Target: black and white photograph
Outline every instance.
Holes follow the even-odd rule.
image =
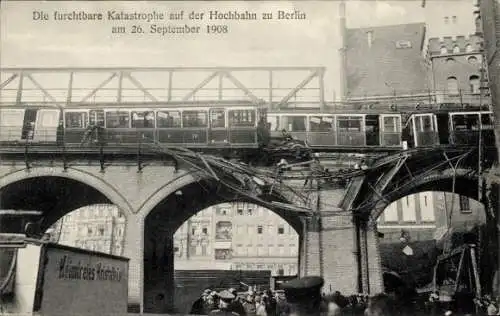
[[[178,1],[0,0],[0,315],[39,316],[199,315],[220,316],[500,316],[500,0],[232,0]]]

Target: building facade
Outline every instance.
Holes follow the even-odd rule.
[[[436,239],[441,239],[449,228],[462,229],[468,230],[472,228],[476,225],[484,224],[486,220],[485,210],[483,204],[475,200],[455,194],[442,192],[429,192],[431,191],[405,196],[387,206],[387,207],[378,219],[377,229],[384,236],[379,240],[384,243],[389,242],[398,242],[401,236],[403,230],[409,233],[413,241],[420,241]]]
[[[123,250],[126,222],[126,218],[115,205],[99,204],[81,208],[70,213],[63,217],[56,223],[52,227],[51,239],[55,242],[65,245],[95,251],[121,256],[123,254]]]
[[[473,105],[489,105],[489,95],[485,92],[487,77],[483,66],[482,43],[482,38],[477,35],[471,35],[467,37],[462,36],[453,37],[449,36],[441,38],[433,38],[429,39],[427,55],[431,65],[431,77],[433,89],[435,92],[437,103],[461,103]]]
[[[234,203],[214,206],[206,209],[188,219],[174,234],[175,264],[176,269],[215,269],[238,270],[270,270],[273,275],[297,275],[299,239],[298,235],[288,223],[270,210],[249,203]]]
[[[500,53],[498,52],[500,48],[500,0],[478,0],[476,11],[476,13],[480,19],[481,26],[480,30],[484,40],[484,53],[487,61],[485,62],[488,73],[489,85],[491,92],[491,96],[493,105],[495,118],[498,122],[500,118]],[[496,141],[498,150],[500,151],[500,125],[495,124]]]
[[[428,94],[429,90],[428,70],[425,58],[422,54],[422,46],[426,33],[425,23],[411,23],[413,24],[393,25],[366,28],[350,29],[345,30],[345,60],[346,99],[351,100],[413,94]]]

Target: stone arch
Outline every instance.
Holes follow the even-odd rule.
[[[0,192],[5,192],[10,189],[15,190],[14,186],[19,185],[25,185],[31,183],[57,181],[67,182],[71,185],[75,185],[85,189],[91,196],[97,203],[106,203],[116,204],[127,218],[132,214],[132,207],[124,196],[115,188],[104,180],[90,173],[74,168],[69,168],[65,171],[62,169],[50,167],[35,167],[28,170],[18,170],[7,174],[0,179]],[[64,215],[75,209],[90,204],[85,202],[86,198],[73,201],[73,204],[69,203],[66,208],[57,213],[53,213],[42,221],[42,229],[47,228]],[[77,208],[71,209],[73,205]]]
[[[150,216],[153,211],[156,211],[161,203],[165,201],[179,191],[183,192],[184,190],[195,187],[204,188],[213,193],[225,194],[226,198],[216,198],[202,202],[197,205],[197,209],[192,212],[180,222],[176,229],[187,219],[201,210],[210,206],[226,202],[248,202],[262,206],[268,207],[257,202],[250,198],[236,194],[218,185],[216,181],[209,178],[205,175],[197,172],[188,172],[161,187],[147,199],[145,203],[139,208],[138,212],[145,220]],[[302,229],[301,224],[296,215],[290,215],[285,211],[274,210],[277,214],[283,218],[298,232]],[[275,194],[272,199],[280,199]],[[265,201],[268,197],[260,197]],[[284,201],[286,199],[280,198]]]
[[[247,202],[267,207],[249,198],[239,195],[218,184],[216,180],[199,177],[195,172],[180,177],[157,190],[139,210],[140,216],[144,222],[144,229],[141,239],[144,267],[142,273],[142,292],[143,312],[158,313],[171,312],[173,304],[172,298],[174,289],[172,280],[174,271],[173,236],[179,227],[194,214],[210,206],[226,202]],[[283,211],[272,210],[289,223],[298,234],[300,239],[303,234],[302,223],[299,217],[295,214],[291,215]],[[176,194],[179,190],[183,194]]]
[[[471,199],[478,200],[478,176],[457,175],[455,178],[455,183],[453,188],[453,176],[448,174],[437,174],[413,182],[411,185],[406,187],[402,190],[386,195],[384,199],[379,201],[373,211],[370,215],[375,219],[382,213],[386,206],[395,201],[406,196],[427,191],[435,191],[453,193],[471,198]]]

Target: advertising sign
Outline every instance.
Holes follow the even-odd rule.
[[[39,293],[39,302],[38,311],[44,314],[76,314],[80,313],[101,315],[127,312],[128,288],[128,259],[120,257],[52,244],[46,244],[44,268],[42,279],[41,293]]]

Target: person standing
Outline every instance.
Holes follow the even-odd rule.
[[[228,291],[224,290],[220,292],[217,295],[219,299],[219,309],[212,310],[208,315],[211,316],[239,316],[239,314],[234,312],[234,311],[229,310],[229,306],[231,302],[235,299],[235,296]]]
[[[322,304],[321,287],[323,286],[324,282],[323,278],[318,276],[307,276],[302,278],[298,278],[285,283],[283,285],[285,292],[286,299],[290,308],[290,315],[301,316],[319,316],[321,312],[321,302]]]

